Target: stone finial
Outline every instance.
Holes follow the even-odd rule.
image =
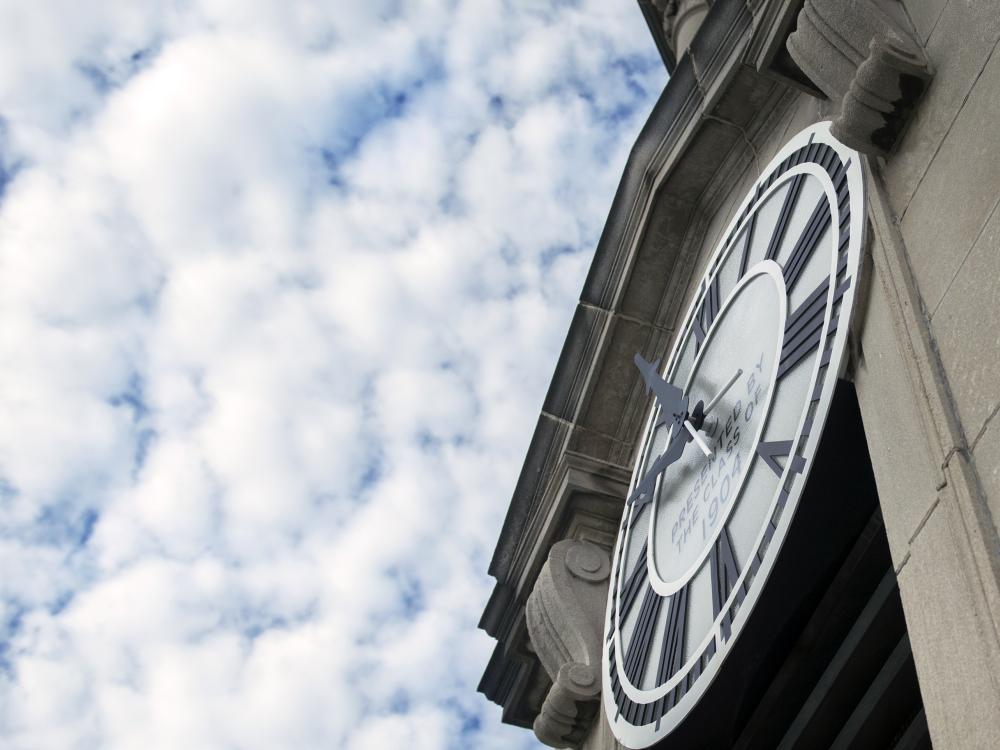
[[[610,559],[603,549],[592,543],[578,540],[564,540],[553,545],[526,604],[526,620],[532,646],[553,683],[534,722],[535,735],[544,743],[553,747],[578,747],[585,737],[598,708],[601,689],[601,638],[610,569]]]
[[[805,74],[840,110],[833,120],[831,132],[848,146],[871,155],[886,155],[893,149],[913,108],[932,77],[932,71],[920,47],[900,23],[875,0],[807,0],[798,16],[796,31],[789,36],[786,46],[794,61]]]

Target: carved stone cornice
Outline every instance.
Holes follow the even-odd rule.
[[[891,152],[900,135],[913,108],[932,77],[932,70],[920,46],[911,35],[904,20],[895,18],[891,10],[872,0],[807,0],[798,15],[796,30],[787,38],[787,48],[794,61],[810,80],[833,102],[839,105],[839,112],[833,119],[831,133],[846,145],[871,155],[885,155]]]
[[[676,64],[677,58],[669,35],[664,28],[664,8],[666,0],[636,0],[643,15],[655,44],[668,73],[672,72]]]
[[[527,627],[534,650],[553,683],[533,724],[534,732],[542,742],[553,747],[578,747],[586,735],[597,710],[601,687],[600,673],[602,621],[610,571],[610,560],[606,551],[592,543],[575,540],[565,540],[553,545],[528,600],[526,609]]]
[[[526,518],[511,550],[509,576],[497,582],[479,625],[498,641],[478,689],[503,707],[504,722],[529,727],[544,710],[559,724],[570,710],[567,696],[579,694],[580,670],[559,676],[559,667],[545,645],[540,646],[529,636],[528,601],[543,576],[553,581],[565,580],[561,570],[573,570],[586,577],[588,551],[578,560],[581,550],[597,550],[605,561],[615,538],[629,478],[628,472],[584,456],[563,452],[546,470],[544,477],[536,478],[544,489],[536,510]],[[549,564],[550,551],[561,546],[574,545],[568,554],[569,566],[565,563],[552,574],[553,566]],[[597,605],[596,633],[599,639],[605,594],[601,593],[594,598],[579,599],[577,607]],[[561,686],[552,694],[553,679]],[[545,700],[550,694],[552,698],[545,709]],[[553,586],[541,585],[547,592]],[[551,672],[543,665],[554,666]]]

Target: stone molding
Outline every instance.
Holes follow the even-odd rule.
[[[687,50],[698,29],[708,13],[710,6],[707,0],[665,0],[662,11],[664,31],[670,40],[677,57],[682,56]]]
[[[579,747],[587,734],[598,709],[601,689],[601,637],[611,564],[607,551],[592,543],[576,540],[564,540],[553,545],[526,604],[527,627],[533,649],[553,683],[533,724],[536,737],[551,747]]]
[[[638,0],[639,6],[643,13],[668,72],[672,73],[678,60],[686,53],[699,28],[710,10],[712,3],[708,0]]]
[[[932,78],[932,70],[920,46],[905,27],[875,0],[807,0],[798,15],[796,30],[787,39],[786,46],[793,60],[805,74],[840,110],[832,122],[831,133],[847,145],[867,154],[885,156],[892,151],[915,105]]]
[[[628,485],[629,472],[579,455],[565,453],[537,479],[545,488],[534,511],[526,518],[512,553],[513,574],[498,582],[484,612],[479,626],[499,641],[478,688],[491,700],[503,706],[503,721],[529,728],[537,717],[558,673],[558,662],[551,673],[545,668],[528,632],[527,603],[543,570],[549,568],[548,559],[552,549],[561,544],[573,542],[597,549],[610,550],[614,542]],[[594,615],[599,633],[605,604],[602,593]],[[571,565],[578,553],[570,555]],[[556,700],[551,707],[562,705]]]
[[[677,57],[674,52],[671,40],[664,28],[663,19],[663,9],[665,0],[636,0],[643,15],[660,56],[669,75],[676,65]]]

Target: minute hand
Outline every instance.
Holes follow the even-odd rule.
[[[729,389],[743,373],[742,369],[738,369],[737,371],[730,379],[710,401],[704,409],[704,414],[708,414],[718,403],[723,397]]]

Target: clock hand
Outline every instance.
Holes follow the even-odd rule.
[[[736,381],[743,373],[742,369],[738,369],[736,373],[732,377],[722,388],[709,402],[704,409],[704,414],[708,414],[717,404]]]
[[[711,458],[713,455],[712,451],[707,446],[699,435],[696,429],[689,420],[685,420],[683,424],[686,429],[694,441],[702,451],[706,457]]]
[[[656,376],[657,363],[648,363],[637,353],[634,360],[646,380],[648,390],[654,390],[660,407],[660,422],[665,422],[668,414],[672,413],[674,425],[671,438],[666,449],[652,465],[627,499],[627,504],[639,507],[651,501],[656,479],[674,462],[682,455],[684,447],[688,442],[695,441],[706,457],[712,458],[713,454],[697,432],[703,426],[705,415],[708,410],[700,400],[691,413],[687,413],[688,399],[682,391]],[[715,398],[711,405],[718,401],[742,373],[740,369]],[[680,428],[682,424],[688,434],[681,433]]]
[[[691,440],[688,435],[676,430],[666,449],[657,459],[634,489],[627,500],[627,504],[634,505],[639,508],[652,500],[656,480],[666,469],[682,455],[684,447]]]
[[[670,416],[676,418],[687,411],[688,400],[681,389],[672,385],[658,375],[659,361],[651,363],[645,360],[638,352],[634,357],[634,362],[645,380],[647,394],[651,391],[655,394],[656,401],[660,408],[659,416],[656,426],[667,422]]]

